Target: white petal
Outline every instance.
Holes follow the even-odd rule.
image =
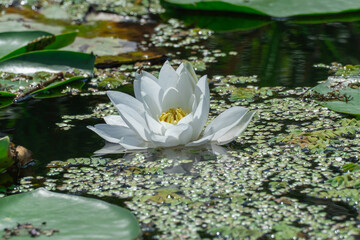
[[[184,71],[186,68],[187,73],[188,71],[189,73],[192,78],[194,82],[195,85],[198,81],[198,79],[194,70],[192,66],[189,62],[184,62]]]
[[[193,115],[194,114],[190,113],[189,114],[182,118],[177,124],[191,124],[193,120]]]
[[[150,136],[152,138],[150,139],[152,143],[155,147],[170,147],[177,146],[178,144],[178,139],[173,137],[174,136],[170,136],[158,135],[154,134]]]
[[[145,110],[143,105],[140,101],[133,97],[127,94],[121,92],[115,91],[107,91],[107,94],[113,104],[113,105],[122,104],[130,106],[142,115]]]
[[[149,148],[148,144],[142,139],[141,139],[137,137],[133,137],[127,136],[129,137],[124,137],[120,143],[125,149],[130,150],[136,150],[145,149]]]
[[[163,91],[161,88],[156,82],[151,79],[147,77],[143,77],[141,83],[141,94],[143,101],[143,102],[149,109],[148,111],[150,115],[154,117],[155,118],[161,114],[161,109],[160,98],[162,101]]]
[[[241,120],[237,125],[230,129],[223,135],[215,139],[217,143],[217,144],[221,145],[226,144],[232,141],[235,137],[239,136],[242,132],[244,132],[246,128],[250,122],[256,111],[250,111],[252,112],[247,112],[241,119]]]
[[[163,128],[167,129],[173,126],[173,124],[167,122],[161,121],[159,122],[165,127]]]
[[[126,127],[114,125],[102,124],[98,124],[93,127],[94,126],[88,126],[88,128],[92,130],[107,141],[113,143],[120,143],[122,139],[126,136],[134,137],[138,137],[138,136],[133,130]]]
[[[156,82],[158,82],[157,81],[156,77],[155,77],[151,74],[145,71],[141,71],[141,73],[136,72],[135,74],[135,78],[136,78],[133,85],[134,85],[134,92],[136,99],[137,99],[142,102],[141,89],[141,81],[142,77],[147,77],[151,79]]]
[[[193,141],[185,145],[186,147],[190,147],[199,146],[209,143],[213,136],[214,135],[208,135],[210,136],[203,137],[195,141]]]
[[[122,118],[118,115],[107,115],[109,116],[105,116],[104,119],[107,124],[112,125],[124,126],[127,127],[127,125]]]
[[[202,94],[199,99],[199,103],[196,110],[194,114],[192,126],[194,130],[193,134],[193,139],[197,139],[202,131],[204,126],[205,125],[208,118],[209,111],[210,105],[210,95],[208,83],[205,75],[199,81],[196,87],[198,89],[202,92]]]
[[[122,136],[122,133],[114,130],[116,126],[113,126],[113,128],[111,130],[107,129],[104,131],[99,125],[101,124],[98,124],[93,127],[94,126],[87,126],[87,128],[93,131],[98,134],[98,135],[104,139],[109,142],[115,143],[119,143]],[[103,124],[102,125],[110,126],[112,125]]]
[[[178,144],[176,145],[181,145],[185,144],[189,142],[192,136],[192,131],[193,131],[192,127],[188,124],[176,124],[178,125],[174,125],[165,132],[165,136],[171,136],[178,139]]]
[[[117,109],[121,117],[127,125],[130,128],[136,132],[140,137],[146,141],[147,139],[145,132],[149,132],[147,125],[147,124],[143,116],[141,115],[130,106],[122,104],[119,104],[115,106]]]
[[[179,77],[175,70],[173,69],[168,61],[166,61],[162,67],[160,71],[159,76],[158,82],[162,89],[165,90],[171,87],[176,87],[177,82]]]
[[[191,106],[191,112],[194,113],[195,113],[196,110],[198,105],[198,100],[197,102],[196,98],[194,94],[190,96],[188,105]]]
[[[192,80],[190,77],[188,72],[184,71],[183,71],[180,76],[180,78],[176,88],[179,93],[180,97],[181,97],[179,102],[178,105],[180,107],[186,111],[186,112],[190,112],[191,110],[192,105],[189,104],[189,100],[190,98],[194,93],[194,89],[195,85],[193,85]]]
[[[180,74],[182,71],[184,67],[184,65],[182,62],[176,70],[176,72],[180,77]]]
[[[164,93],[163,98],[161,102],[161,112],[164,112],[171,108],[175,108],[179,107],[179,102],[181,101],[181,97],[179,93],[176,88],[170,87],[172,88],[168,88]]]
[[[204,136],[212,135],[213,134],[214,135],[212,140],[216,141],[218,138],[222,136],[232,128],[238,124],[248,111],[248,109],[243,107],[236,106],[226,110],[217,117],[208,125],[204,131]]]
[[[155,119],[147,113],[146,112],[145,117],[146,121],[150,131],[150,134],[154,133],[159,135],[163,135],[165,131],[165,128],[163,124],[161,123],[156,119]]]

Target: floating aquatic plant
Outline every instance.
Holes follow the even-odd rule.
[[[89,125],[90,129],[112,144],[105,147],[108,152],[164,147],[172,147],[181,145],[190,146],[198,146],[210,143],[222,145],[230,142],[244,131],[255,113],[255,111],[250,111],[246,108],[238,106],[228,109],[217,117],[203,130],[208,118],[210,103],[210,93],[206,75],[198,79],[191,65],[186,62],[180,65],[176,71],[171,66],[169,62],[165,62],[159,74],[158,79],[148,72],[140,70],[136,75],[134,83],[135,98],[122,92],[108,91],[107,94],[120,115],[111,115],[104,118],[106,124],[98,124],[93,127]]]

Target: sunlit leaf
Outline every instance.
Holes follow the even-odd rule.
[[[329,78],[329,80],[314,87],[312,96],[317,100],[324,106],[334,111],[353,115],[360,116],[360,104],[359,106],[360,98],[360,80],[352,78],[346,79]]]
[[[44,189],[38,189],[31,192],[14,195],[6,197],[0,199],[0,229],[6,228],[11,229],[15,227],[19,224],[29,223],[43,230],[59,230],[52,235],[52,238],[59,240],[66,239],[134,239],[140,235],[140,228],[136,219],[129,211],[120,207],[99,200],[71,195],[50,192]],[[17,236],[16,239],[28,239],[31,237],[28,232],[24,232],[22,236]]]
[[[45,49],[56,49],[61,48],[70,44],[74,41],[77,33],[76,32],[72,32],[58,35],[54,35],[46,32],[40,31],[21,31],[19,32],[6,32],[0,33],[0,61],[7,59],[13,56],[28,52]]]

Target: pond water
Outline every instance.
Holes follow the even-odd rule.
[[[161,20],[156,14],[144,25],[131,23],[131,28],[142,29],[149,37],[133,37],[133,41],[138,42],[138,49],[164,53],[175,67],[182,60],[192,60],[199,74],[209,76],[212,95],[212,116],[233,105],[243,105],[259,111],[259,115],[249,127],[243,137],[224,147],[222,156],[206,151],[195,154],[187,152],[183,156],[179,154],[157,152],[105,156],[106,163],[94,164],[91,160],[80,162],[79,158],[89,159],[105,142],[85,126],[103,122],[94,112],[106,112],[112,109],[106,96],[100,93],[105,89],[99,89],[88,83],[81,93],[53,99],[31,99],[0,110],[1,135],[10,135],[13,142],[33,151],[35,161],[25,174],[31,177],[20,178],[21,184],[12,192],[24,191],[41,186],[57,191],[66,192],[104,199],[131,209],[140,221],[145,238],[210,238],[229,239],[243,237],[267,239],[297,238],[350,238],[359,233],[357,190],[351,186],[338,192],[339,186],[327,184],[326,181],[342,174],[341,167],[346,163],[358,161],[359,149],[358,132],[346,134],[338,143],[334,138],[326,137],[327,148],[315,147],[319,151],[309,151],[309,146],[302,148],[294,129],[306,132],[321,131],[325,128],[334,131],[344,125],[358,126],[356,120],[330,111],[318,105],[311,100],[302,98],[303,93],[329,76],[329,68],[314,67],[319,63],[330,65],[334,62],[345,64],[360,64],[360,22],[298,23],[288,20],[273,20],[263,26],[253,29],[216,32],[201,29],[194,25],[184,26],[180,20]],[[237,88],[250,86],[259,92],[250,91],[233,96],[225,92]],[[133,77],[135,69],[132,64],[113,69]],[[180,44],[188,35],[196,31],[195,43]],[[230,76],[256,76],[233,82],[222,81]],[[47,167],[53,161],[65,161],[76,158],[65,166],[58,163]],[[69,128],[59,125],[64,122],[64,116],[70,116]],[[147,66],[147,71],[157,72],[160,65]],[[155,40],[156,36],[163,37],[164,41],[173,37],[168,44]],[[107,74],[106,70],[99,70],[95,79]],[[169,200],[161,199],[162,190]],[[92,94],[94,87],[99,94]],[[288,136],[290,140],[278,139]],[[251,94],[243,99],[242,94]],[[357,174],[352,179],[359,179]],[[158,200],[151,198],[158,195]],[[325,139],[317,138],[319,142]],[[101,180],[95,180],[101,175]],[[157,27],[157,31],[150,30]]]

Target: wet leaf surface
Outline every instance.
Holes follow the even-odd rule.
[[[29,193],[19,194],[0,199],[0,228],[4,230],[5,237],[8,231],[14,231],[15,226],[26,228],[18,223],[26,223],[33,226],[42,226],[40,227],[26,227],[33,230],[18,233],[17,239],[28,239],[34,235],[48,235],[49,231],[54,230],[50,236],[56,239],[67,239],[71,238],[88,239],[108,238],[109,239],[119,238],[124,239],[134,239],[139,235],[140,231],[137,220],[129,211],[117,206],[98,200],[82,197],[51,192],[44,189],[38,189]],[[37,231],[32,231],[38,229]]]
[[[344,67],[341,66],[336,68],[336,75],[338,76],[331,77],[325,82],[318,85],[313,88],[309,95],[320,102],[324,106],[328,107],[330,109],[341,113],[352,114],[350,115],[360,116],[360,108],[359,104],[360,100],[360,88],[359,66],[353,66],[349,65]]]

